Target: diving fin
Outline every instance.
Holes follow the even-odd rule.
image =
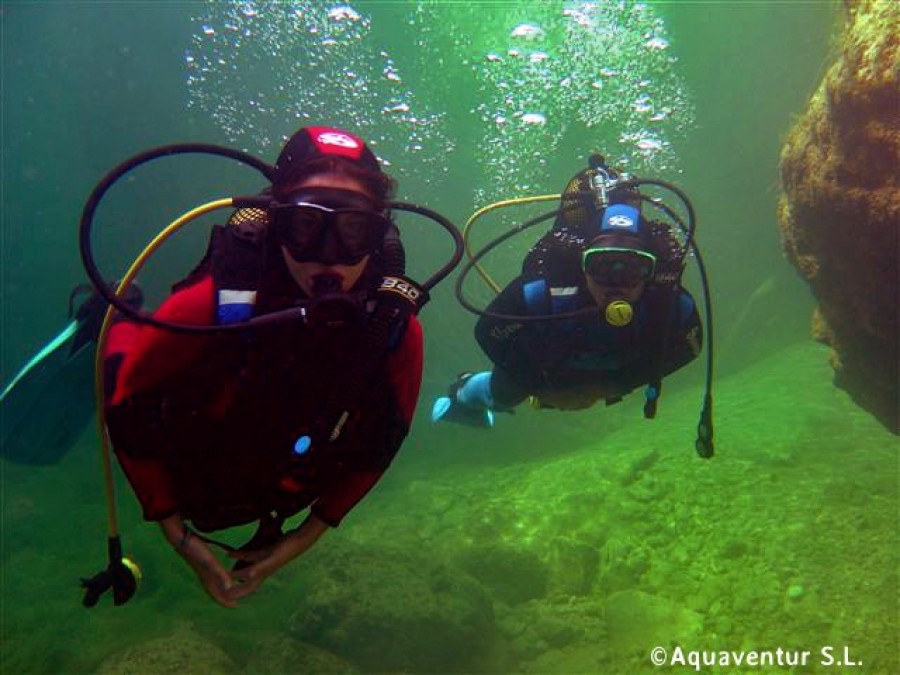
[[[485,409],[478,409],[467,407],[445,396],[435,400],[432,409],[432,422],[444,421],[453,422],[469,426],[485,428],[492,428],[495,422],[493,410]]]
[[[490,372],[484,372],[475,374],[467,372],[459,375],[454,383],[450,386],[448,395],[436,399],[432,408],[432,420],[435,424],[440,421],[454,422],[469,426],[491,428],[495,425],[495,415],[489,404],[492,400],[490,392]]]
[[[0,394],[0,455],[10,461],[30,465],[49,465],[57,462],[67,453],[85,429],[95,410],[93,386],[96,343],[107,305],[103,298],[92,291],[90,296],[80,305],[69,323],[20,370]],[[125,301],[139,306],[142,301],[140,290],[136,288]],[[70,302],[86,289],[83,285],[73,290]]]

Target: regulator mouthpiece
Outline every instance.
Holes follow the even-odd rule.
[[[608,304],[605,310],[605,320],[611,325],[617,327],[624,327],[631,323],[634,313],[632,305],[628,302],[624,300],[615,300]]]
[[[311,323],[318,326],[328,328],[337,328],[358,323],[361,321],[364,310],[357,297],[352,294],[343,292],[341,286],[341,279],[335,275],[323,274],[313,277],[312,294],[312,300],[309,317]]]

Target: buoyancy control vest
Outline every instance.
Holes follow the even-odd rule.
[[[164,461],[183,514],[201,529],[215,530],[257,520],[274,510],[287,516],[310,503],[310,491],[315,492],[346,471],[385,471],[408,433],[408,423],[398,411],[395,396],[388,383],[387,359],[379,359],[369,380],[356,392],[340,434],[299,455],[295,449],[297,438],[321,425],[322,409],[336,396],[335,389],[346,385],[348,361],[360,350],[379,304],[372,289],[381,277],[382,261],[375,260],[358,285],[361,311],[358,324],[326,327],[305,319],[215,337],[204,357],[155,391],[142,392],[129,402],[126,413],[110,411],[110,431],[125,442],[115,447],[133,455],[150,454]],[[208,277],[212,278],[217,323],[242,321],[255,313],[275,312],[298,305],[295,285],[281,261],[271,261],[273,251],[265,232],[265,223],[251,214],[236,212],[227,226],[214,226],[205,256],[185,279],[175,284],[172,291],[184,290]],[[410,316],[398,313],[391,327],[387,349],[396,347]]]
[[[656,411],[656,403],[661,392],[662,364],[672,326],[681,326],[684,321],[694,310],[694,304],[690,295],[682,291],[677,283],[652,284],[646,288],[634,324],[626,329],[610,327],[610,333],[614,335],[625,329],[634,347],[653,361],[642,370],[651,374],[645,392],[645,416],[652,418]],[[546,278],[539,277],[525,281],[522,286],[523,298],[527,313],[532,316],[566,314],[578,309],[581,285],[566,285],[564,280],[562,284],[555,284]],[[575,328],[578,319],[559,319],[567,329]],[[608,405],[619,402],[623,396],[616,396],[605,399]],[[564,351],[566,345],[560,345]]]

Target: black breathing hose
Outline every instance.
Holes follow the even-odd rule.
[[[141,323],[188,332],[210,332],[207,327],[183,326],[173,329],[164,322],[158,321],[148,314],[137,311],[116,295],[115,289],[108,284],[96,265],[91,243],[92,226],[94,217],[99,204],[112,186],[137,167],[159,158],[184,154],[200,154],[220,156],[237,161],[259,171],[270,182],[275,168],[248,153],[217,145],[193,143],[167,145],[151,149],[134,156],[115,167],[103,177],[90,194],[82,213],[79,229],[79,248],[84,268],[91,282],[99,294],[122,314]],[[211,327],[217,331],[223,327]]]
[[[248,153],[217,145],[192,143],[184,143],[158,147],[136,155],[115,167],[103,177],[90,194],[82,213],[79,229],[79,248],[84,268],[92,284],[100,295],[120,313],[134,321],[174,332],[187,333],[221,333],[298,319],[303,315],[305,308],[294,308],[252,318],[244,322],[225,325],[201,326],[162,321],[155,318],[149,313],[138,311],[116,295],[115,289],[106,282],[95,261],[91,240],[93,221],[98,207],[110,188],[135,168],[159,158],[184,154],[202,154],[219,156],[235,160],[259,171],[270,182],[275,168]],[[419,205],[403,202],[391,202],[388,207],[416,213],[437,222],[451,235],[455,247],[454,256],[421,286],[427,291],[449,274],[463,256],[463,236],[450,221],[431,209]],[[405,256],[395,227],[386,240],[386,264],[395,269],[405,269]],[[270,197],[247,196],[231,198],[233,208],[268,208]]]

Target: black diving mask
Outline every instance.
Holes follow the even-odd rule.
[[[293,193],[284,200],[275,201],[269,208],[271,219],[278,240],[296,262],[318,262],[328,265],[338,264],[354,265],[360,262],[364,257],[380,248],[386,233],[391,226],[391,221],[370,198],[356,191],[336,188],[310,187]]]

